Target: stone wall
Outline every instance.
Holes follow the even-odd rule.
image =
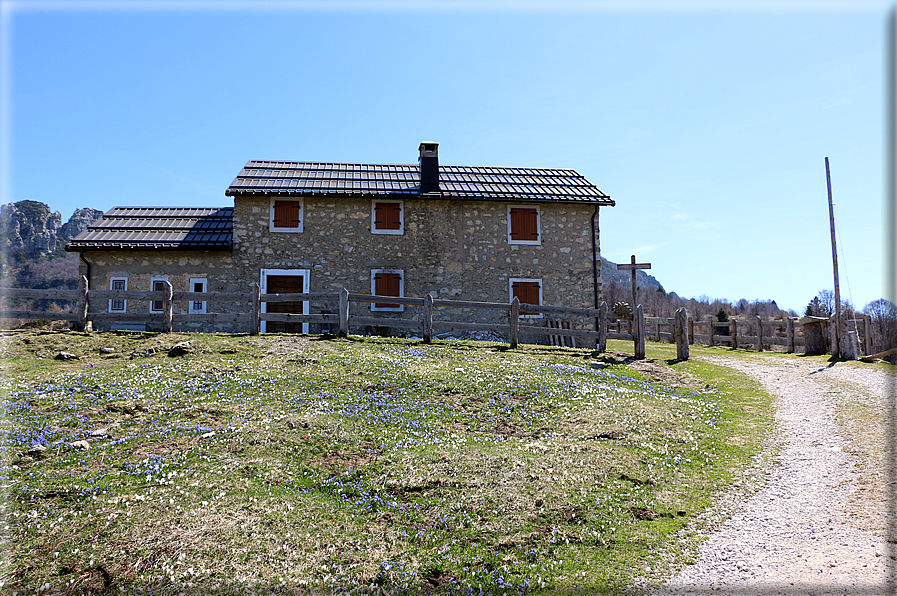
[[[176,291],[189,291],[190,278],[204,278],[208,280],[207,292],[245,291],[249,294],[249,283],[239,283],[231,253],[224,251],[99,251],[84,253],[84,258],[90,263],[89,288],[109,290],[112,278],[128,278],[127,287],[128,291],[150,291],[152,278],[166,277]],[[247,324],[228,324],[224,325],[184,321],[175,323],[174,331],[208,331],[245,332],[249,330]],[[247,299],[241,302],[227,301],[207,302],[207,312],[249,312],[251,302]],[[149,302],[128,299],[125,312],[132,313],[149,313]],[[89,312],[109,313],[108,300],[90,300]],[[188,301],[174,301],[173,308],[175,314],[189,313]],[[99,330],[109,330],[113,325],[107,321],[94,321],[93,328]],[[88,275],[87,268],[82,260],[79,273],[82,277]],[[149,324],[146,330],[158,330],[159,325]]]
[[[186,253],[176,252],[129,253],[124,251],[87,254],[93,265],[93,283],[108,289],[109,278],[127,272],[135,279],[128,289],[148,289],[152,275],[169,275],[176,290],[185,290],[189,277],[209,277],[209,291],[248,291],[252,282],[262,282],[261,270],[308,270],[310,292],[337,292],[345,287],[352,293],[372,293],[372,270],[402,270],[405,296],[419,296],[431,293],[435,298],[501,302],[510,302],[510,278],[542,279],[543,304],[582,307],[593,306],[591,219],[594,208],[586,205],[540,204],[540,244],[534,245],[508,243],[508,203],[481,201],[454,201],[412,198],[403,200],[404,231],[401,235],[377,234],[371,232],[372,201],[368,199],[336,199],[304,197],[302,232],[269,232],[270,198],[240,196],[235,199],[233,252]],[[450,312],[438,309],[434,318],[462,321],[505,322],[507,317],[497,312],[462,310]],[[378,312],[377,316],[419,319],[419,308],[407,306],[403,312]],[[352,304],[352,315],[371,316],[371,305]],[[311,312],[335,309],[335,305],[311,304]],[[573,321],[576,327],[592,327],[592,320]],[[210,311],[218,312],[219,307],[210,305]]]

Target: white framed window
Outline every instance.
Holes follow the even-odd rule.
[[[189,283],[189,292],[195,292],[206,293],[208,290],[208,285],[207,278],[190,278]],[[193,299],[189,301],[188,309],[188,313],[193,314],[205,314],[207,305],[206,301]]]
[[[507,218],[508,244],[535,245],[541,245],[540,222],[540,208],[536,205],[509,205],[507,208]]]
[[[127,291],[128,287],[128,277],[114,277],[110,279],[110,290],[119,291]],[[127,309],[127,299],[113,298],[109,300],[109,312],[125,312]]]
[[[304,213],[304,202],[302,198],[271,197],[270,202],[269,231],[274,232],[300,233],[303,231]]]
[[[371,206],[371,232],[374,234],[379,234],[404,235],[404,201],[385,201],[373,200]]]
[[[274,293],[308,293],[310,286],[310,269],[261,269],[260,290],[262,294]],[[309,314],[309,301],[298,301],[296,302],[262,302],[261,309],[263,313],[276,313]],[[299,333],[308,333],[309,323],[294,323],[271,321],[261,321],[261,333],[274,332]]]
[[[165,291],[165,282],[168,281],[168,276],[155,276],[151,278],[150,288],[152,292]],[[163,300],[151,300],[149,307],[149,312],[154,313],[163,313]]]
[[[397,269],[375,269],[371,271],[371,295],[404,297],[404,274],[403,270]],[[371,311],[398,312],[404,312],[404,305],[393,303],[384,302],[382,303],[371,303]]]
[[[509,278],[509,300],[513,300],[516,296],[521,304],[525,304],[542,305],[542,280],[533,278]],[[542,318],[542,313],[536,314],[521,314],[520,318]]]

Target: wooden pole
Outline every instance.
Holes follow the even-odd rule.
[[[519,299],[515,296],[510,304],[509,320],[510,348],[512,349],[516,349],[518,345],[519,319],[520,305]]]
[[[863,354],[868,355],[872,353],[872,315],[863,315]]]
[[[833,338],[833,355],[839,357],[842,355],[842,326],[839,281],[835,228],[829,162],[828,157],[825,157],[825,161],[829,211],[834,279],[835,319],[835,332]]]
[[[86,276],[81,276],[79,283],[79,293],[78,308],[77,312],[78,316],[77,327],[77,331],[88,331],[87,321],[88,313],[88,281]]]
[[[736,318],[731,318],[729,322],[730,324],[730,329],[732,340],[732,349],[737,349],[738,347],[737,332],[738,334],[738,324]]]
[[[651,269],[651,263],[636,263],[636,259],[635,255],[631,255],[631,260],[630,264],[617,264],[617,270],[631,270],[632,298],[632,305],[631,303],[633,317],[635,315],[635,310],[638,303],[637,298],[637,291],[636,274],[638,269]]]
[[[339,337],[347,337],[349,329],[349,291],[344,287],[339,294]]]
[[[250,324],[250,335],[254,336],[260,334],[260,308],[261,304],[260,293],[260,285],[257,283],[253,283],[251,289],[251,301]]]
[[[646,354],[645,347],[645,319],[643,305],[638,305],[636,312],[634,348],[636,359],[644,359]]]
[[[432,340],[433,318],[433,294],[427,293],[424,298],[422,324],[422,329],[423,341],[429,344]]]
[[[757,351],[762,353],[763,349],[763,344],[762,319],[758,314],[757,319],[758,330],[757,343]]]
[[[794,323],[795,319],[791,317],[787,317],[786,320],[787,349],[787,353],[795,353],[795,336]]]
[[[677,360],[689,360],[689,319],[687,311],[683,306],[675,311],[672,332],[675,339],[677,351]]]
[[[714,347],[714,315],[710,314],[710,319],[708,323],[709,345]]]
[[[167,279],[163,283],[164,292],[163,301],[164,325],[164,333],[171,333],[173,329],[173,286]]]

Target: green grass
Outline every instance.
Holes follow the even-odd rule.
[[[666,346],[648,345],[657,370],[642,373],[620,363],[594,369],[595,354],[587,350],[528,346],[512,351],[500,344],[450,341],[430,344],[396,339],[116,333],[24,332],[9,335],[5,344],[5,539],[9,552],[1,578],[5,591],[77,594],[108,589],[132,593],[240,593],[253,587],[266,593],[350,592],[355,593],[622,593],[637,580],[662,574],[671,561],[687,556],[689,546],[676,535],[739,475],[772,429],[769,397],[744,375],[695,360],[667,365]],[[170,345],[189,339],[195,352],[177,359],[165,356]],[[80,355],[80,361],[62,362],[51,359],[60,349]],[[84,439],[90,449],[71,447]]]

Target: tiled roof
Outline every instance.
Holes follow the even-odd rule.
[[[66,250],[72,252],[100,249],[163,250],[232,250],[233,208],[125,207],[115,207],[66,245]]]
[[[419,196],[419,165],[358,164],[270,161],[249,161],[226,191],[227,196],[265,194],[280,195],[377,197],[382,196]],[[615,203],[610,197],[578,172],[568,169],[512,168],[439,165],[440,192],[423,194],[427,198],[480,200],[585,203],[611,206]]]

